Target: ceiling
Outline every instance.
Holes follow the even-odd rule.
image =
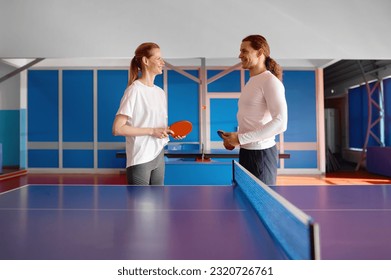
[[[236,64],[241,39],[247,35],[256,33],[264,35],[268,40],[272,50],[271,55],[285,67],[294,68],[325,68],[336,61],[344,59],[382,60],[391,59],[391,36],[389,36],[391,1],[385,0],[360,1],[346,0],[311,1],[303,0],[241,0],[148,0],[129,1],[125,0],[37,0],[33,1],[17,0],[0,0],[0,59],[16,59],[47,58],[40,63],[49,63],[53,58],[58,63],[71,59],[88,59],[92,60],[113,59],[128,61],[136,47],[143,41],[156,41],[161,47],[164,58],[181,64],[185,60],[203,57],[212,63]]]
[[[344,95],[350,87],[353,87],[365,83],[391,76],[391,60],[341,60],[329,66],[324,69],[324,79],[325,97],[330,97]]]
[[[325,97],[333,97],[345,94],[348,87],[365,82],[360,65],[365,73],[368,80],[381,76],[391,75],[389,63],[391,59],[391,35],[389,37],[391,1],[387,0],[358,1],[348,0],[309,1],[305,0],[241,0],[132,0],[36,0],[32,1],[18,0],[0,0],[0,61],[18,69],[37,58],[46,58],[32,67],[36,68],[55,67],[127,67],[135,49],[140,43],[147,41],[157,42],[161,47],[164,58],[173,66],[199,66],[205,57],[206,66],[235,66],[239,61],[237,57],[241,39],[250,34],[262,34],[267,38],[271,48],[271,55],[285,70],[324,68]]]

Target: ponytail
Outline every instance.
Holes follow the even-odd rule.
[[[134,56],[131,61],[129,71],[129,76],[128,85],[126,86],[130,86],[134,81],[138,79],[138,76],[140,67],[138,66],[139,64],[137,62],[137,58]]]
[[[266,56],[265,63],[266,69],[270,71],[273,74],[281,81],[282,81],[282,69],[280,65],[273,59],[269,56],[267,58]]]

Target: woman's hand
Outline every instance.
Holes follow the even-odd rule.
[[[172,130],[167,127],[168,128],[154,128],[153,131],[152,136],[162,139],[167,137],[170,135],[176,140],[181,140],[187,137],[185,136],[175,135],[175,134]]]
[[[187,137],[185,136],[178,136],[180,135],[175,136],[171,135],[175,140],[181,140],[185,138]]]
[[[156,138],[162,139],[168,137],[169,134],[173,134],[173,131],[168,128],[154,128],[153,127],[151,136],[155,137]]]

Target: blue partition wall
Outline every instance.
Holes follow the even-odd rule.
[[[286,148],[284,153],[291,153],[291,158],[285,161],[285,168],[317,168],[317,138],[316,115],[316,102],[315,71],[283,71],[283,81],[286,92],[286,98],[288,105],[288,128],[284,135],[284,140]],[[215,131],[219,129],[229,131],[237,131],[237,125],[236,115],[238,98],[226,98],[214,98],[210,100],[211,129],[210,133],[212,142],[220,140]],[[234,71],[210,84],[208,88],[208,93],[215,93],[240,92],[240,71]],[[208,71],[208,78],[212,77],[221,71]],[[245,83],[249,80],[249,72],[245,70]],[[303,144],[309,144],[307,148],[303,150]],[[279,141],[278,135],[275,141]]]
[[[239,70],[235,70],[228,74],[209,84],[208,85],[208,94],[214,94],[221,95],[221,97],[213,98],[210,99],[210,141],[221,141],[216,132],[217,130],[232,131],[237,131],[237,121],[236,116],[238,108],[237,104],[238,102],[238,98],[227,98],[223,95],[226,93],[241,93],[241,77],[240,79],[241,71]],[[207,76],[209,79],[223,71],[221,70],[207,70]]]
[[[34,71],[28,71],[28,159],[28,167],[33,168],[59,168],[59,151],[58,147],[59,135],[59,110],[59,97],[58,93],[59,83],[58,78],[59,72],[56,70],[38,70]]]
[[[93,149],[93,71],[89,70],[67,70],[63,72],[63,140],[64,144],[63,157],[63,168],[94,168]]]
[[[122,97],[127,85],[128,79],[128,70],[98,70],[98,102],[97,106],[98,110],[97,124],[98,146],[98,168],[123,168],[125,164],[124,159],[116,158],[116,153],[121,150],[124,150],[122,148],[114,149],[111,143],[125,143],[125,138],[121,136],[112,136],[112,125]]]
[[[286,98],[288,106],[288,127],[284,135],[284,140],[286,148],[284,152],[291,154],[291,158],[285,161],[285,168],[317,168],[317,144],[316,103],[315,71],[283,71],[283,81],[286,92]]]
[[[211,99],[210,104],[210,112],[211,110],[210,117],[211,121],[210,128],[211,141],[221,141],[221,140],[217,133],[217,130],[232,131],[237,131],[237,122],[236,115],[238,107],[238,98],[221,98],[219,99]]]
[[[167,89],[168,99],[168,124],[181,120],[189,120],[193,125],[191,133],[182,140],[173,140],[173,142],[199,142],[200,127],[199,120],[199,85],[194,81],[172,70],[168,70],[168,85]],[[195,77],[199,77],[199,70],[189,70],[188,73]]]
[[[208,84],[208,93],[217,93],[236,92],[240,92],[241,90],[241,83],[240,85],[241,80],[240,75],[241,74],[240,70],[236,70],[229,73],[224,76],[213,82]],[[208,70],[207,73],[207,78],[209,79],[222,72],[224,71],[222,70]]]
[[[112,136],[112,124],[128,80],[128,71],[124,69],[66,70],[28,70],[28,168],[72,168],[76,169],[93,168],[125,168],[125,159],[116,157],[116,153],[123,150],[125,146],[125,138]],[[317,168],[315,75],[315,71],[284,71],[284,82],[289,115],[288,129],[284,134],[285,152],[291,154],[291,159],[285,161],[285,168]],[[193,131],[185,139],[178,141],[174,140],[170,143],[200,143],[200,128],[199,120],[201,109],[198,83],[171,69],[166,72],[169,118],[168,123],[186,119],[193,123]],[[241,70],[236,70],[207,85],[210,96],[210,141],[221,141],[215,132],[219,129],[233,131],[237,130],[236,118],[238,97],[241,90]],[[158,75],[155,81],[157,85],[163,88],[164,75]],[[207,75],[209,79],[223,70],[208,70]],[[189,74],[199,78],[199,70],[188,70]],[[248,71],[245,71],[245,81],[249,79]],[[230,163],[223,160],[218,163],[222,165]],[[177,165],[172,172],[177,172],[179,167]],[[177,163],[169,163],[174,167]]]

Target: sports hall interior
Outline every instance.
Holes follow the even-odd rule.
[[[285,1],[253,3],[247,0],[240,4],[228,1],[222,10],[223,0],[212,4],[207,1],[195,2],[175,0],[169,3],[136,1],[131,3],[102,1],[94,1],[95,8],[91,8],[89,0],[82,3],[75,1],[52,4],[49,0],[18,5],[19,1],[2,1],[1,27],[0,65],[0,192],[32,183],[49,183],[126,184],[125,173],[126,159],[117,155],[125,149],[125,138],[112,136],[111,127],[119,102],[127,85],[129,61],[136,46],[145,41],[156,41],[160,46],[167,65],[162,74],[154,81],[167,92],[169,123],[185,119],[193,123],[193,131],[183,140],[171,140],[166,149],[223,149],[222,142],[216,133],[218,129],[234,132],[237,128],[236,115],[238,97],[250,74],[240,67],[238,56],[241,38],[254,33],[264,34],[271,47],[271,55],[283,68],[283,80],[288,108],[288,129],[277,137],[278,151],[291,156],[279,159],[277,185],[293,185],[386,184],[391,182],[391,65],[390,37],[386,35],[391,22],[386,12],[391,5],[386,1],[350,6],[334,1],[314,4],[303,1],[294,4]],[[166,159],[166,185],[229,185],[231,178],[231,159]],[[15,21],[18,14],[18,24],[8,24]]]

